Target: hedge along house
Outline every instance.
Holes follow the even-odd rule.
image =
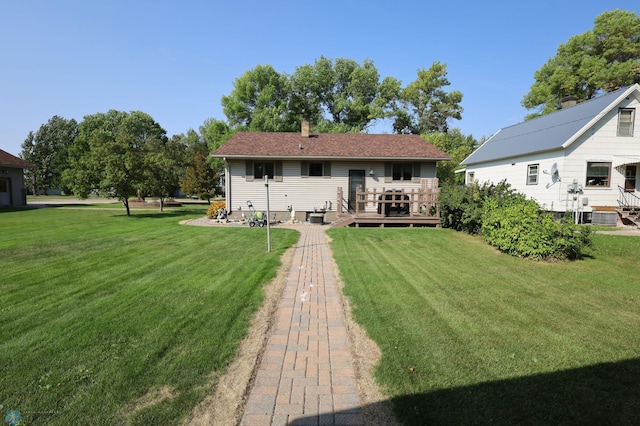
[[[24,169],[29,168],[35,168],[36,166],[28,162],[10,154],[5,151],[0,149],[0,206],[24,206],[27,204],[26,197],[26,189],[24,183]]]
[[[593,217],[594,223],[600,223],[615,224],[618,214],[625,218],[640,208],[639,188],[640,154],[640,129],[637,111],[640,106],[640,86],[636,84],[578,104],[572,98],[566,99],[561,110],[515,125],[501,129],[461,163],[466,166],[466,182],[495,183],[505,180],[517,191],[537,201],[543,209],[559,213],[572,212],[577,219]]]
[[[225,159],[225,198],[231,219],[238,219],[247,209],[248,199],[257,210],[266,210],[267,198],[264,177],[269,176],[269,199],[271,219],[287,221],[293,214],[298,221],[308,220],[312,212],[324,212],[326,221],[335,222],[342,218],[342,225],[359,223],[352,218],[357,215],[362,222],[368,216],[375,218],[380,225],[382,217],[404,217],[406,224],[410,217],[418,217],[418,194],[423,187],[437,192],[436,162],[451,159],[445,153],[416,135],[378,134],[313,134],[309,132],[309,124],[304,120],[301,133],[285,132],[238,132],[211,155]],[[404,200],[402,212],[388,199],[397,196]],[[389,191],[395,191],[393,197],[383,196]]]

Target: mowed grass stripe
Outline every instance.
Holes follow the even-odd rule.
[[[362,229],[331,229],[332,248],[357,319],[381,348],[383,356],[377,371],[377,378],[394,399],[401,418],[409,423],[510,423],[519,421],[513,403],[521,404],[521,389],[513,384],[523,377],[542,377],[538,386],[554,380],[558,372],[583,370],[610,363],[612,382],[604,381],[602,386],[619,390],[596,397],[575,398],[581,407],[593,405],[600,398],[606,401],[628,401],[629,395],[640,392],[640,385],[619,386],[618,368],[640,370],[640,363],[624,364],[627,360],[640,359],[640,304],[639,268],[636,260],[640,239],[596,235],[594,247],[584,261],[548,263],[523,260],[501,254],[486,245],[478,238],[446,230],[412,229]],[[546,397],[525,403],[541,410],[527,413],[533,416],[543,413],[540,421],[552,423],[566,422],[567,400],[560,398],[546,411],[540,407],[551,402]],[[607,418],[593,410],[569,419]],[[578,386],[591,386],[594,378],[582,375],[575,378]],[[569,393],[571,384],[560,384],[558,392]],[[493,387],[487,383],[501,383]]]
[[[176,424],[210,391],[214,380],[234,356],[239,340],[244,336],[250,316],[262,301],[262,285],[274,277],[279,263],[279,255],[297,240],[297,232],[279,229],[272,229],[272,254],[266,254],[266,231],[257,229],[221,229],[180,226],[178,220],[194,217],[192,213],[174,211],[169,214],[146,213],[128,218],[117,211],[48,209],[0,214],[0,233],[6,237],[0,251],[2,266],[0,302],[0,365],[10,366],[0,381],[0,399],[4,405],[34,413],[26,421],[53,424],[92,422],[103,424]],[[166,389],[168,396],[140,410],[139,399],[160,389]],[[55,410],[56,416],[36,413]]]

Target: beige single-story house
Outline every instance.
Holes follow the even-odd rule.
[[[411,197],[411,210],[408,201],[403,211],[391,205],[385,209],[388,217],[391,209],[396,209],[398,215],[413,216],[419,201],[417,193],[427,187],[437,186],[436,171],[436,161],[451,160],[448,155],[417,135],[379,134],[310,134],[308,123],[303,122],[302,132],[238,132],[215,151],[211,156],[225,159],[225,200],[231,218],[238,218],[244,213],[248,213],[247,201],[251,201],[255,209],[265,211],[267,207],[267,188],[264,181],[267,175],[271,219],[286,221],[293,217],[300,221],[308,220],[311,213],[323,211],[328,221],[335,221],[340,214],[380,215],[386,212],[380,207],[386,197],[382,195],[394,190],[403,199]]]
[[[9,153],[0,149],[0,206],[24,206],[27,204],[26,197],[26,189],[24,183],[24,169],[31,168],[35,168],[36,166]]]

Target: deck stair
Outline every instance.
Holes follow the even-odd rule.
[[[343,214],[338,215],[337,220],[333,222],[332,222],[331,226],[332,228],[345,227],[349,226],[354,223],[355,223],[355,219],[352,215],[343,213]]]
[[[618,202],[619,206],[615,209],[617,212],[624,225],[640,226],[640,197],[633,192],[627,190],[621,186],[619,186],[619,193]]]
[[[640,207],[620,207],[616,209],[621,220],[624,225],[629,225],[639,227],[640,225]]]

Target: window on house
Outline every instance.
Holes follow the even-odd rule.
[[[275,164],[272,162],[254,162],[254,179],[262,179],[266,174],[271,178],[275,177],[274,176],[275,170]]]
[[[633,136],[633,128],[635,112],[635,109],[631,108],[620,108],[618,116],[618,129],[617,136]]]
[[[281,160],[271,161],[270,162],[246,160],[245,162],[246,172],[246,181],[251,183],[255,179],[263,179],[265,175],[277,182],[283,182],[283,166]]]
[[[405,163],[395,163],[392,167],[392,180],[412,180],[413,176],[413,165]]]
[[[310,162],[309,165],[309,176],[317,176],[322,177],[323,175],[323,163],[321,162]]]
[[[591,187],[610,187],[611,162],[588,162],[587,165],[586,182],[586,186]]]
[[[538,181],[538,177],[539,165],[537,164],[529,164],[527,168],[527,185],[537,185]]]
[[[318,177],[331,178],[331,161],[319,162],[300,161],[301,169],[301,177],[305,178],[310,177]]]
[[[473,172],[468,172],[467,175],[467,179],[466,183],[469,185],[473,184],[474,183],[474,179],[475,173]]]

